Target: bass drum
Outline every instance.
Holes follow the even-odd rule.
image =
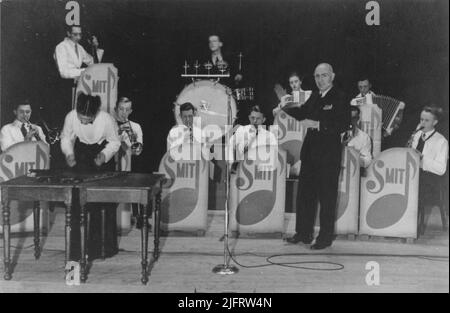
[[[231,112],[231,125],[235,121],[237,112],[236,103],[233,97],[227,95],[227,87],[219,83],[215,83],[211,81],[204,80],[202,81],[197,81],[186,86],[179,95],[175,103],[174,113],[177,124],[182,124],[180,116],[180,105],[186,102],[192,103],[197,110],[197,114],[201,119],[201,126],[203,131],[208,126],[207,134],[210,141],[215,141],[219,139],[224,135],[225,127],[227,124],[227,115],[228,99],[230,100]]]

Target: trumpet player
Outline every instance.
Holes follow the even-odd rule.
[[[44,133],[41,127],[30,122],[32,111],[31,103],[28,101],[24,101],[16,104],[13,112],[15,116],[15,120],[11,123],[4,125],[0,131],[0,142],[1,150],[4,151],[13,145],[19,142],[28,141],[42,141],[46,142]]]
[[[140,125],[137,123],[129,120],[129,117],[132,112],[132,104],[131,100],[126,97],[119,98],[115,108],[115,117],[118,124],[119,136],[121,140],[121,150],[119,154],[126,155],[129,151],[133,155],[137,156],[141,154],[143,149],[143,133]],[[131,170],[131,168],[123,168],[120,170]]]

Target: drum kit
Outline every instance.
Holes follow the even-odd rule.
[[[177,124],[182,124],[180,116],[180,105],[186,102],[192,103],[197,110],[197,114],[201,119],[202,128],[209,125],[213,125],[221,129],[222,134],[230,118],[234,124],[237,114],[237,101],[253,101],[255,97],[254,87],[232,89],[219,82],[221,78],[229,78],[230,74],[228,64],[224,61],[217,62],[216,69],[210,61],[201,65],[197,60],[191,67],[186,60],[183,66],[184,71],[181,75],[182,78],[189,78],[193,81],[184,87],[178,96],[174,104],[174,113]],[[216,138],[210,138],[215,141],[221,137]],[[232,117],[228,116],[229,111]]]

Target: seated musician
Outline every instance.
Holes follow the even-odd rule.
[[[2,151],[6,151],[9,147],[17,143],[25,141],[42,141],[46,142],[45,136],[40,126],[30,123],[31,113],[32,115],[32,109],[31,105],[29,101],[24,101],[16,104],[15,108],[13,112],[15,116],[15,120],[11,123],[5,125],[1,128],[0,133],[0,146]]]
[[[274,116],[280,112],[282,107],[291,102],[292,102],[292,96],[294,91],[304,92],[304,91],[301,87],[303,79],[303,76],[299,74],[296,72],[291,72],[288,78],[289,84],[292,93],[282,96],[280,100],[281,100],[277,107],[274,108],[272,112]]]
[[[232,168],[233,173],[236,169],[238,162],[243,160],[247,151],[258,146],[276,145],[278,144],[276,136],[265,128],[264,123],[266,119],[264,113],[257,104],[251,108],[248,118],[250,123],[251,124],[243,126],[239,126],[230,139],[229,143],[230,147],[228,155],[228,162],[233,163]]]
[[[142,153],[143,147],[143,133],[140,125],[137,123],[129,120],[129,117],[132,112],[132,104],[131,100],[126,97],[122,97],[118,99],[115,109],[115,116],[118,126],[118,133],[121,140],[121,151],[124,152],[131,150],[132,155],[138,156]]]
[[[413,136],[411,146],[420,154],[421,164],[420,162],[419,189],[419,211],[423,213],[426,207],[437,205],[439,201],[440,176],[444,175],[447,169],[448,153],[448,142],[446,138],[435,129],[436,126],[442,117],[442,109],[428,106],[423,108],[420,118],[419,130]]]
[[[370,95],[372,96],[376,94],[371,90],[372,86],[370,80],[366,77],[359,79],[357,85],[360,92],[356,97],[356,98],[365,97],[366,95]]]
[[[344,135],[344,139],[343,144],[349,147],[353,147],[357,151],[359,152],[359,156],[360,166],[366,168],[369,166],[372,160],[372,144],[370,136],[362,130],[358,128],[358,126],[360,119],[360,109],[355,106],[351,106],[350,110],[351,114],[351,121],[350,128]]]
[[[61,139],[61,149],[66,159],[67,166],[76,173],[93,173],[105,171],[114,171],[115,167],[113,157],[118,151],[120,147],[120,142],[117,125],[111,115],[100,110],[101,102],[100,97],[81,94],[77,97],[76,109],[68,113],[65,119]],[[90,223],[88,249],[88,255],[90,260],[102,257],[101,252],[103,247],[105,252],[104,257],[110,257],[118,253],[116,215],[115,204],[87,204]],[[79,209],[76,198],[74,201],[72,217],[71,239],[72,241],[71,260],[78,260],[80,256]],[[100,209],[105,210],[105,231],[104,247],[101,238],[102,222]]]
[[[184,143],[190,143],[195,142],[200,143],[204,143],[204,135],[203,131],[195,126],[194,119],[197,115],[197,111],[193,104],[189,102],[187,102],[180,105],[180,117],[183,124],[175,125],[170,131],[167,138],[167,149],[168,151]]]
[[[360,93],[354,98],[357,98],[366,97],[366,101],[365,103],[369,104],[373,104],[372,100],[373,98],[372,97],[377,95],[372,91],[372,85],[369,79],[365,76],[362,77],[362,78],[358,80],[357,86]],[[402,103],[396,116],[393,123],[393,128],[391,132],[387,132],[384,128],[383,131],[383,137],[387,137],[391,135],[393,131],[397,130],[399,128],[403,118],[404,106],[404,104]],[[351,102],[355,105],[357,103]]]

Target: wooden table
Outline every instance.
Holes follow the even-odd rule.
[[[143,209],[140,217],[142,218],[141,239],[141,263],[142,271],[141,282],[145,285],[148,281],[148,226],[147,219],[153,209],[154,215],[154,247],[153,256],[155,262],[159,257],[160,217],[160,213],[162,182],[164,175],[158,174],[147,174],[129,173],[125,175],[97,181],[82,183],[78,185],[80,196],[81,247],[80,276],[81,282],[85,282],[87,278],[87,258],[86,254],[88,238],[89,237],[86,207],[87,203],[101,202],[124,203],[137,203],[143,205]]]
[[[65,265],[69,261],[72,201],[72,193],[75,188],[79,189],[80,199],[81,253],[80,272],[80,281],[85,282],[87,278],[87,260],[86,255],[88,235],[87,230],[88,219],[86,209],[86,203],[93,202],[136,203],[142,204],[144,208],[141,216],[143,220],[141,232],[142,272],[141,282],[145,285],[148,281],[148,231],[147,218],[153,209],[155,221],[154,238],[154,261],[159,258],[160,212],[162,182],[164,175],[158,174],[147,174],[125,173],[119,176],[87,182],[75,183],[53,183],[41,182],[34,178],[23,176],[0,183],[2,194],[3,220],[4,266],[4,280],[10,280],[12,276],[10,253],[10,209],[9,204],[11,200],[34,201],[34,232],[35,258],[38,259],[40,255],[39,221],[40,209],[39,201],[63,201],[66,207],[65,230]]]
[[[70,226],[72,206],[72,191],[75,186],[72,184],[60,184],[40,182],[33,178],[25,176],[21,176],[1,183],[3,215],[3,235],[4,257],[4,280],[10,280],[12,276],[10,249],[10,209],[9,205],[11,200],[30,201],[34,201],[34,208],[33,212],[34,220],[34,254],[36,259],[39,259],[41,253],[40,244],[40,230],[39,226],[40,208],[40,201],[55,201],[64,202],[66,208],[65,243],[65,260],[66,265],[69,259],[70,233]]]

